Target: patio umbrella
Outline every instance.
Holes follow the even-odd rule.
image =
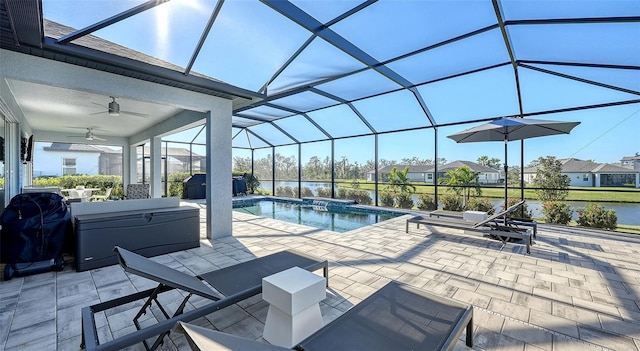
[[[569,134],[573,128],[577,126],[581,122],[570,122],[511,117],[497,118],[493,121],[447,136],[458,143],[492,141],[504,141],[505,157],[504,165],[505,177],[505,209],[507,206],[508,188],[507,183],[508,165],[507,160],[507,142],[514,140],[520,140],[537,137],[561,134]]]

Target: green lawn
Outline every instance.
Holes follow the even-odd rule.
[[[628,187],[602,187],[598,188],[588,187],[570,187],[570,191],[568,196],[567,201],[604,202],[640,203],[640,189]],[[484,186],[482,189],[482,196],[499,199],[504,197],[504,188],[497,186]],[[425,186],[418,183],[411,183],[417,187],[417,194],[423,193],[434,194],[434,187],[430,185]],[[538,199],[536,193],[533,189],[525,189],[524,195],[525,199],[534,200]],[[361,189],[374,191],[374,184],[360,179],[359,184]],[[336,181],[337,185],[343,187],[351,187],[353,180],[345,180],[343,181]],[[520,197],[520,189],[509,189],[509,197]],[[439,193],[446,192],[446,186],[439,186]],[[382,191],[385,185],[379,183],[379,190]]]
[[[613,202],[640,203],[640,189],[625,187],[603,187],[599,188],[571,187],[567,201],[574,201],[597,202]],[[491,198],[499,199],[504,197],[504,188],[497,186],[488,186],[482,188],[482,195]],[[619,224],[615,231],[634,234],[640,234],[640,226]],[[434,187],[430,185],[424,186],[424,184],[412,183],[416,186],[418,195],[421,193],[434,194]],[[363,180],[359,180],[359,188],[373,191],[375,187],[374,183]],[[353,180],[336,180],[336,185],[340,187],[352,188]],[[537,200],[537,196],[534,190],[530,189],[525,189],[525,199],[533,200]],[[520,189],[509,189],[509,196],[514,197],[520,197]],[[439,187],[439,194],[446,192],[446,187],[443,186]],[[383,191],[385,184],[379,184],[379,190]],[[569,226],[577,226],[576,222],[571,222]],[[537,219],[539,222],[544,223],[544,219]]]

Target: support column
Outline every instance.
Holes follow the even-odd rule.
[[[229,102],[222,110],[219,106],[206,114],[206,143],[208,148],[206,155],[206,187],[207,219],[206,228],[207,238],[218,238],[232,236],[232,118],[232,106]]]
[[[125,191],[128,184],[136,184],[138,176],[137,161],[138,163],[137,156],[137,146],[130,146],[124,151],[125,155],[128,155],[128,162],[124,163],[128,166],[128,172],[125,172],[123,179],[123,184]]]
[[[6,123],[5,126],[5,198],[5,205],[9,203],[10,199],[21,192],[21,185],[22,176],[20,172],[21,168],[20,156],[20,131],[18,123]]]
[[[640,173],[636,173],[635,187],[638,188],[640,188]]]
[[[156,136],[150,139],[150,168],[149,172],[150,176],[150,194],[152,198],[158,198],[162,197],[162,178],[161,163],[162,161],[161,138]]]

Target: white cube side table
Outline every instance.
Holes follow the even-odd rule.
[[[487,219],[489,215],[485,212],[479,211],[465,211],[463,214],[463,220],[465,221],[477,223]]]
[[[295,345],[322,327],[323,323],[319,302],[326,298],[326,279],[299,267],[294,267],[262,279],[262,298],[270,304],[263,333],[263,338],[272,344],[289,348]]]

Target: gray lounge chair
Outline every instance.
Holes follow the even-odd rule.
[[[473,316],[473,309],[471,305],[467,305],[395,282],[391,282],[298,344],[294,349],[307,351],[324,350],[340,351],[347,350],[451,350],[466,329],[466,344],[472,348]],[[180,327],[185,333],[192,350],[261,350],[278,351],[287,349],[180,322]]]
[[[537,239],[537,222],[534,220],[526,218],[515,217],[511,215],[513,213],[525,203],[525,201],[521,201],[492,217],[492,218],[488,224],[494,223],[518,228],[523,227],[531,227],[533,230],[533,239]],[[461,220],[464,216],[464,212],[457,211],[436,210],[429,212],[429,217],[444,218],[448,218]]]
[[[509,219],[509,215],[518,209],[525,202],[522,201],[477,223],[466,222],[457,218],[453,218],[449,213],[439,214],[435,211],[433,215],[420,215],[407,219],[406,224],[406,233],[409,233],[409,223],[416,223],[419,229],[420,224],[431,225],[476,232],[499,239],[506,245],[506,239],[510,238],[523,240],[526,246],[526,252],[530,254],[530,247],[533,243],[532,237],[536,226],[529,229],[520,227],[518,224],[524,224],[519,221],[517,222]],[[440,215],[446,218],[439,218]]]
[[[189,275],[119,247],[115,247],[119,262],[126,272],[132,273],[158,282],[158,287],[126,296],[109,301],[82,308],[82,348],[89,350],[117,350],[142,342],[147,350],[154,350],[161,344],[163,339],[179,321],[188,322],[219,310],[262,292],[262,278],[296,266],[311,271],[322,269],[328,285],[328,262],[292,250],[283,251],[196,276]],[[137,331],[123,336],[103,344],[99,342],[94,314],[103,311],[143,299],[147,299],[133,319]],[[158,295],[174,289],[179,289],[188,293],[173,315],[169,315],[157,299]],[[142,328],[138,320],[150,307],[152,302],[156,304],[167,319],[147,327]],[[194,294],[212,300],[211,303],[190,311],[184,312],[184,308],[188,300]],[[150,347],[146,339],[157,337],[155,341]],[[209,284],[215,291],[202,282]]]

